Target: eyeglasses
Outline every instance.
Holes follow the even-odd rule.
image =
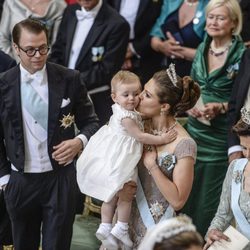
[[[18,45],[18,48],[22,50],[24,52],[25,52],[28,57],[32,57],[35,56],[36,52],[38,51],[40,55],[47,55],[50,48],[46,45],[44,45],[38,48],[32,48],[32,47],[28,49],[24,49]]]

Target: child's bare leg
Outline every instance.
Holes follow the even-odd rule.
[[[101,241],[102,241],[103,246],[108,249],[118,249],[117,241],[116,240],[112,234],[110,234],[110,233],[112,229],[112,220],[114,215],[117,202],[117,198],[118,199],[115,195],[110,202],[103,202],[101,209],[101,220],[102,222],[99,227],[96,233],[96,237]]]
[[[126,201],[119,199],[117,205],[118,221],[125,223],[128,223],[129,221],[131,211],[132,201]]]
[[[125,201],[119,198],[117,206],[118,220],[116,224],[112,230],[111,233],[112,234],[124,244],[126,245],[126,246],[131,248],[133,245],[133,243],[130,238],[128,232],[128,228],[129,228],[128,224],[130,216],[131,211],[132,201]]]
[[[118,198],[117,196],[114,196],[110,202],[103,202],[102,206],[101,207],[101,219],[102,223],[110,223],[111,225],[115,211]]]

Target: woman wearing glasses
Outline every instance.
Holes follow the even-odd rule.
[[[66,5],[65,1],[61,0],[32,0],[34,1],[26,0],[5,0],[3,7],[2,16],[0,24],[0,49],[1,49],[19,62],[19,58],[15,54],[11,45],[11,32],[15,24],[20,21],[26,18],[30,17],[39,20],[45,24],[49,32],[48,37],[49,44],[52,44],[55,40],[58,28],[61,21],[63,11]]]

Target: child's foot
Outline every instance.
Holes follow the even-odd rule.
[[[118,245],[117,241],[114,236],[110,233],[111,230],[101,225],[100,225],[96,233],[96,237],[102,242],[103,246],[109,250],[118,250]]]
[[[111,231],[112,236],[113,235],[119,240],[127,247],[129,247],[125,249],[132,248],[133,244],[133,243],[130,238],[128,232],[128,228],[122,228],[118,226],[116,225],[118,224],[116,224]]]

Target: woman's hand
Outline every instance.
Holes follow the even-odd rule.
[[[163,41],[160,39],[156,37],[153,37],[151,40],[151,45],[154,50],[163,54],[167,57],[169,57],[173,59],[178,57],[179,58],[183,58],[183,56],[179,53],[177,51],[180,46],[178,42],[174,39],[170,32],[167,32],[167,35],[171,36],[173,38]]]
[[[195,107],[191,109],[186,112],[189,116],[191,116],[195,118],[199,118],[199,117],[203,116],[203,112],[198,109],[198,108]]]
[[[119,198],[123,201],[130,202],[132,201],[135,196],[136,192],[137,185],[136,184],[134,181],[130,181],[126,183],[125,183],[123,187],[118,193]]]
[[[207,103],[206,102],[205,107],[203,111],[203,115],[205,119],[210,120],[214,119],[217,116],[221,113],[222,106],[221,103],[213,102],[209,103]]]
[[[219,241],[223,239],[227,241],[230,241],[230,239],[219,230],[215,229],[212,229],[208,232],[207,241],[203,249],[204,250],[208,249],[213,242],[215,241]]]

